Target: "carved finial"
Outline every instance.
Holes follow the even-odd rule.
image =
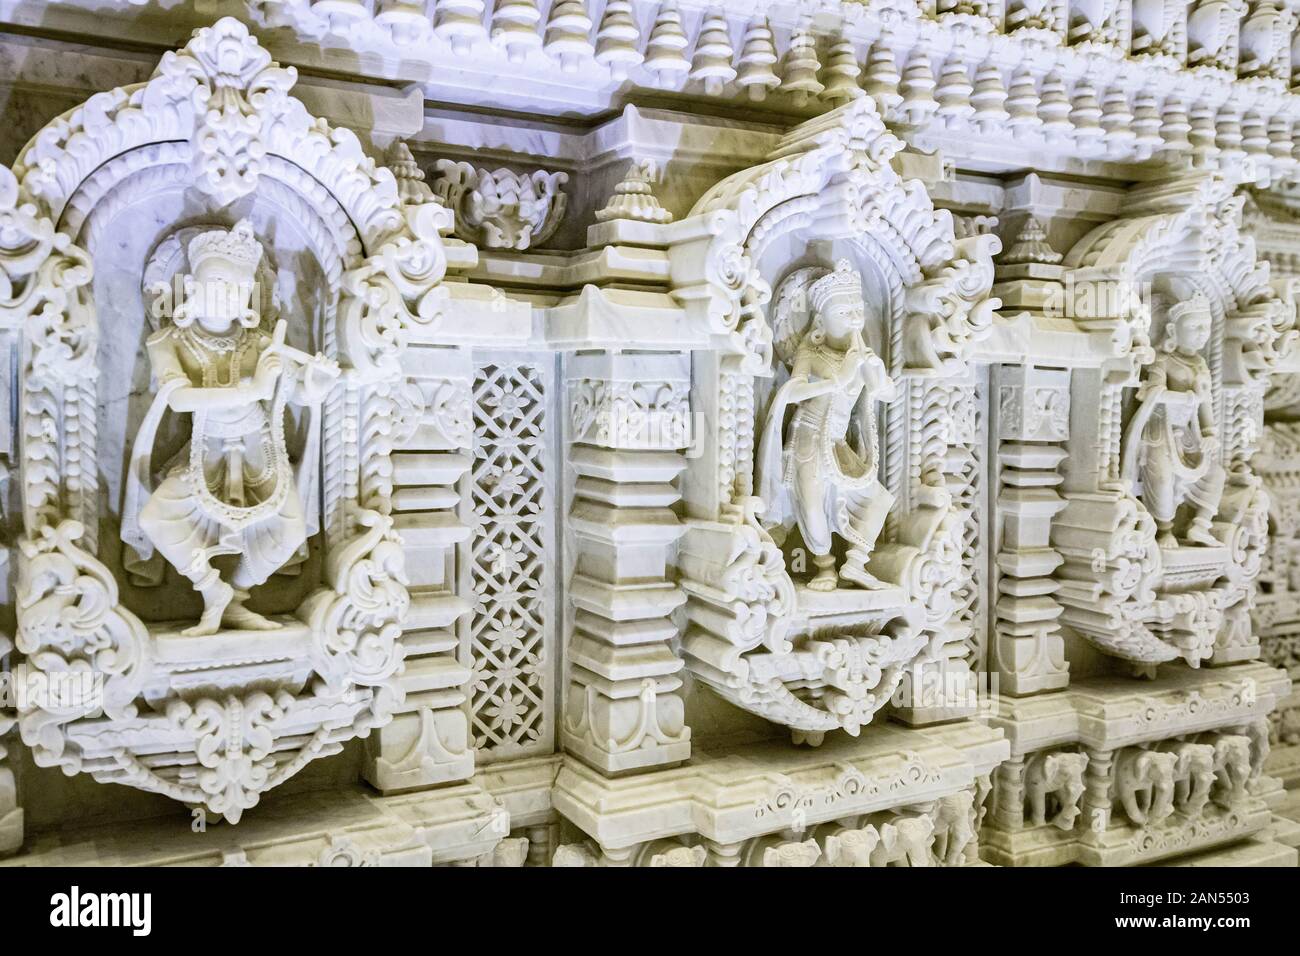
[[[886,116],[901,103],[902,97],[898,90],[901,78],[892,52],[889,47],[881,43],[877,43],[872,48],[868,58],[864,89],[874,100],[883,117]]]
[[[781,84],[772,67],[777,61],[772,32],[766,20],[754,20],[745,34],[736,85],[746,89],[750,100],[755,102],[764,100],[768,92]]]
[[[857,82],[861,71],[857,59],[857,55],[852,41],[842,37],[831,48],[825,70],[825,87],[820,95],[822,99],[837,106],[852,99],[861,98],[866,94]]]
[[[1149,91],[1144,91],[1137,94],[1133,112],[1133,129],[1136,135],[1135,144],[1139,150],[1149,151],[1159,148],[1163,141],[1160,135],[1161,120],[1155,96]]]
[[[610,70],[613,79],[620,82],[627,77],[629,70],[642,62],[644,58],[638,49],[640,32],[634,17],[630,0],[610,0],[604,11],[597,34],[596,60]]]
[[[1008,95],[1002,81],[1001,72],[995,61],[989,59],[977,71],[973,93],[970,99],[975,111],[973,118],[985,133],[996,129],[1001,123],[1010,117],[1005,105]]]
[[[1105,135],[1100,123],[1102,110],[1097,98],[1095,89],[1091,82],[1084,78],[1075,85],[1073,102],[1069,117],[1075,133],[1076,141],[1081,149],[1090,150],[1101,147],[1099,141]]]
[[[542,37],[538,31],[541,15],[535,0],[501,0],[493,14],[491,38],[495,45],[506,50],[510,62],[519,63],[524,61],[529,51],[542,46]]]
[[[1002,264],[1011,265],[1032,263],[1036,264],[1055,265],[1062,261],[1063,256],[1052,248],[1048,241],[1045,228],[1037,218],[1030,216],[1021,228],[1014,243],[1001,258]]]
[[[720,9],[712,8],[705,16],[698,39],[689,79],[702,81],[706,95],[719,95],[726,84],[736,77],[736,70],[730,65],[734,51],[731,44],[727,20]]]
[[[1071,131],[1072,127],[1069,118],[1071,108],[1064,81],[1059,73],[1054,71],[1044,79],[1040,95],[1039,115],[1042,121],[1043,129],[1051,140]]]
[[[1204,100],[1195,104],[1190,113],[1190,129],[1188,136],[1192,151],[1194,163],[1199,168],[1204,168],[1210,165],[1218,155],[1220,151],[1216,141],[1216,132],[1215,128],[1216,110],[1209,102]]]
[[[476,44],[486,36],[482,21],[484,10],[483,0],[439,0],[436,8],[434,32],[438,38],[450,44],[453,51],[457,56],[467,56]]]
[[[652,192],[656,171],[654,163],[648,160],[633,165],[622,180],[615,188],[613,194],[607,204],[595,213],[596,219],[601,222],[616,219],[622,219],[661,224],[671,222],[673,218],[672,214],[662,206]]]
[[[550,13],[545,36],[544,50],[547,55],[558,60],[563,72],[576,73],[581,62],[595,53],[589,36],[593,24],[583,0],[557,0]]]
[[[1191,145],[1188,134],[1191,128],[1185,105],[1182,101],[1174,97],[1169,97],[1163,107],[1161,133],[1166,151],[1177,154],[1190,149]]]
[[[1241,128],[1242,135],[1241,146],[1245,153],[1250,156],[1263,158],[1267,156],[1269,140],[1265,123],[1259,112],[1251,111],[1246,113],[1242,121]]]
[[[935,82],[929,59],[928,53],[923,50],[913,56],[904,71],[900,86],[902,101],[898,111],[904,123],[914,127],[923,126],[929,122],[937,108],[937,102],[934,97]]]
[[[937,111],[938,115],[949,126],[959,125],[974,114],[975,110],[971,103],[973,89],[966,64],[959,57],[951,60],[944,67],[936,93],[939,106]]]
[[[783,66],[780,92],[791,94],[794,105],[799,108],[806,103],[810,95],[820,94],[824,88],[817,76],[820,66],[810,22],[806,19],[795,29]]]
[[[1129,110],[1127,94],[1121,87],[1113,86],[1105,95],[1102,101],[1100,125],[1105,132],[1107,144],[1113,149],[1121,149],[1136,140],[1135,114]]]
[[[1023,66],[1014,74],[1005,104],[1010,116],[1009,123],[1016,134],[1020,135],[1043,125],[1038,112],[1040,101],[1034,76],[1027,67]]]
[[[425,7],[425,3],[420,0],[382,0],[376,7],[374,22],[377,27],[387,31],[396,46],[407,47],[427,42],[431,26]]]
[[[397,183],[399,197],[405,204],[420,204],[439,201],[425,181],[425,174],[414,158],[405,141],[397,140],[390,148],[387,155],[387,166],[392,172]]]
[[[671,87],[681,76],[689,71],[690,65],[682,52],[690,42],[683,31],[681,17],[676,0],[665,0],[660,9],[649,38],[644,67],[655,74],[658,85],[662,88]]]

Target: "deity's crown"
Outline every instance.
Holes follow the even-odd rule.
[[[236,266],[247,270],[250,276],[260,261],[263,251],[261,245],[256,238],[251,223],[246,219],[242,219],[230,230],[219,229],[203,232],[191,240],[187,250],[191,270],[197,273],[205,261],[216,258],[224,259]]]
[[[1206,313],[1210,311],[1210,303],[1207,297],[1200,291],[1195,291],[1192,296],[1171,306],[1168,311],[1168,322],[1171,326],[1187,315],[1197,313]]]
[[[834,269],[809,285],[808,292],[809,302],[812,309],[819,312],[833,299],[840,296],[852,296],[855,300],[860,301],[863,293],[861,276],[849,259],[843,258],[837,261]]]

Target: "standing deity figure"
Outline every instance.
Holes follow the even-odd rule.
[[[767,522],[776,525],[796,524],[817,570],[808,587],[820,591],[834,590],[839,580],[871,590],[886,587],[864,567],[895,498],[878,480],[879,447],[875,403],[895,399],[897,391],[882,362],[862,338],[866,319],[862,280],[852,262],[843,258],[834,269],[799,269],[782,283],[774,304],[776,350],[791,374],[774,394],[760,442],[758,466],[761,494],[768,509]],[[837,574],[831,534],[838,533],[849,545],[845,561]]]
[[[1179,507],[1187,503],[1194,511],[1184,537],[1187,543],[1209,547],[1222,546],[1211,532],[1211,522],[1217,514],[1227,475],[1216,459],[1219,446],[1216,434],[1211,372],[1201,352],[1208,341],[1213,320],[1207,299],[1199,292],[1189,300],[1175,304],[1169,310],[1164,336],[1157,357],[1149,368],[1137,394],[1138,406],[1128,429],[1122,472],[1124,479],[1131,482],[1141,474],[1142,501],[1157,524],[1159,545],[1165,549],[1179,546],[1173,528]]]
[[[304,454],[297,476],[285,440],[286,403],[319,407],[340,372],[337,364],[321,355],[312,356],[284,345],[286,322],[280,319],[270,335],[263,329],[260,312],[253,304],[256,271],[264,252],[246,219],[230,230],[203,231],[189,242],[187,252],[192,275],[186,279],[184,301],[175,308],[173,317],[146,341],[157,392],[135,439],[126,482],[122,537],[143,563],[157,550],[201,595],[205,606],[198,624],[183,631],[188,635],[209,635],[221,629],[272,630],[282,625],[245,607],[252,589],[277,572],[307,539],[309,523],[304,513],[305,488],[314,478],[314,453]],[[161,419],[167,410],[191,417],[189,441],[167,465],[165,478],[151,492],[153,444]]]

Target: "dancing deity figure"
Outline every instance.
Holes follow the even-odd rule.
[[[1159,545],[1168,549],[1179,545],[1173,528],[1179,507],[1187,503],[1194,511],[1185,535],[1186,543],[1210,547],[1222,546],[1210,531],[1219,507],[1227,475],[1216,459],[1219,446],[1216,434],[1210,369],[1201,353],[1209,338],[1213,322],[1208,301],[1199,292],[1190,299],[1170,307],[1162,345],[1137,393],[1139,405],[1129,425],[1122,472],[1128,482],[1141,476],[1143,503],[1157,523]]]
[[[760,442],[758,467],[761,491],[771,524],[797,524],[816,571],[808,587],[821,591],[834,590],[839,580],[871,590],[887,586],[867,571],[865,565],[895,497],[878,480],[879,449],[875,404],[896,398],[896,388],[880,359],[864,342],[865,308],[861,276],[846,258],[833,269],[799,269],[782,283],[774,305],[776,349],[791,375],[775,392]],[[837,575],[832,535],[839,534],[849,545],[846,558]]]
[[[313,454],[304,454],[297,476],[287,450],[285,432],[286,403],[319,407],[340,372],[336,362],[285,346],[285,322],[280,320],[268,335],[252,302],[256,273],[263,251],[247,220],[230,229],[207,230],[190,240],[187,251],[192,274],[186,281],[184,298],[171,319],[147,340],[147,348],[157,392],[136,438],[127,478],[122,537],[143,563],[157,550],[203,597],[204,609],[198,623],[183,632],[189,635],[210,635],[222,628],[269,631],[282,625],[245,607],[251,591],[283,566],[308,537],[308,522],[304,514],[304,488],[314,477]],[[172,462],[164,480],[150,493],[153,446],[159,424],[165,411],[192,416],[189,441]],[[227,556],[233,558],[220,568],[213,562]]]

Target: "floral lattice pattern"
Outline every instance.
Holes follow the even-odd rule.
[[[551,692],[553,659],[550,650],[552,627],[549,600],[553,556],[547,556],[551,507],[546,470],[549,417],[546,404],[548,373],[541,365],[525,363],[484,364],[476,370],[471,518],[475,531],[470,547],[469,573],[475,606],[468,628],[471,676],[471,709],[474,743],[482,760],[550,751],[552,744]]]

